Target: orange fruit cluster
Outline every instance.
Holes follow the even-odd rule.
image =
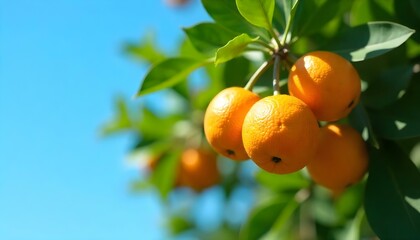
[[[317,51],[306,54],[297,60],[290,70],[288,84],[290,96],[284,94],[269,96],[261,99],[258,95],[243,88],[235,87],[227,88],[214,97],[207,108],[204,119],[204,129],[206,137],[209,143],[219,154],[237,161],[251,159],[261,168],[272,173],[283,174],[295,172],[307,166],[308,170],[315,182],[333,190],[343,189],[349,185],[359,181],[367,170],[367,154],[364,142],[359,133],[349,126],[330,125],[319,128],[318,121],[335,121],[346,117],[358,103],[361,91],[361,82],[358,74],[350,62],[338,55],[330,52]]]

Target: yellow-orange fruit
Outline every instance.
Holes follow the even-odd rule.
[[[182,153],[180,163],[177,182],[177,186],[184,186],[189,187],[197,191],[200,191],[217,184],[220,180],[220,173],[217,164],[217,157],[215,153],[202,149],[192,149],[194,148],[186,150]]]
[[[251,158],[258,166],[267,171],[273,173],[282,174],[294,172],[303,168],[313,157],[318,142],[319,130],[318,124],[314,115],[305,103],[295,97],[287,95],[276,95],[263,98],[252,106],[245,118],[242,131],[243,140],[246,151]]]
[[[361,180],[367,171],[368,165],[368,155],[365,143],[362,138],[359,132],[347,125],[330,124],[322,128],[321,129],[320,141],[315,156],[307,166],[308,171],[314,181],[320,185],[330,189],[336,192],[341,192],[347,187]]]
[[[349,61],[334,53],[323,51],[316,51],[307,54],[298,59],[292,67],[289,74],[288,85],[290,95],[297,97],[306,103],[314,113],[318,120],[325,121],[334,121],[346,117],[357,104],[359,100],[361,91],[361,83],[360,78],[356,70]]]
[[[256,94],[243,88],[237,87],[231,87],[223,90],[212,99],[206,111],[204,119],[204,129],[206,137],[210,145],[220,154],[231,159],[239,161],[249,159],[244,148],[242,140],[242,124],[247,113],[254,103],[258,101],[261,98]]]

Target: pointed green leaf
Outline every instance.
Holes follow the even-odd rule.
[[[153,172],[151,177],[151,181],[157,189],[159,193],[162,200],[166,200],[170,191],[171,191],[174,186],[176,175],[178,171],[178,166],[181,152],[180,149],[168,152],[162,158],[156,168]]]
[[[104,124],[101,129],[101,135],[103,136],[107,136],[116,133],[122,132],[122,131],[130,129],[132,126],[132,121],[130,115],[130,113],[126,102],[123,97],[119,97],[114,101],[115,107],[115,115],[113,120]]]
[[[273,0],[236,0],[237,7],[240,13],[247,21],[256,26],[262,27],[271,32],[275,1]]]
[[[354,62],[360,61],[379,56],[403,44],[415,31],[402,25],[390,22],[369,22],[369,23],[348,29],[346,32],[333,41],[337,43],[328,49]]]
[[[145,35],[145,37],[137,44],[129,43],[125,44],[124,49],[125,52],[136,58],[140,60],[145,61],[150,64],[154,64],[158,62],[163,60],[165,58],[165,54],[160,51],[156,46],[156,42],[155,37],[153,33],[149,33]]]
[[[249,44],[254,42],[258,40],[258,37],[254,38],[252,38],[246,34],[241,34],[228,42],[226,45],[218,49],[216,53],[215,63],[216,65],[230,60],[238,56],[242,53],[243,53],[246,48]]]
[[[184,58],[169,58],[153,66],[149,71],[144,79],[142,84],[135,97],[137,97],[157,91],[166,88],[173,86],[183,80],[192,72],[198,68],[210,63],[213,59],[200,60]]]
[[[229,30],[218,24],[214,23],[201,23],[189,28],[184,28],[184,30],[194,47],[199,51],[203,53],[214,53],[214,51],[223,46],[230,40],[236,36],[237,34]]]
[[[254,208],[249,215],[248,219],[243,225],[241,229],[239,239],[244,240],[255,240],[260,239],[263,235],[269,231],[284,208],[285,208],[292,197],[283,196],[279,196],[262,201],[260,201],[259,205]]]
[[[267,32],[264,31],[264,29],[257,27],[251,24],[244,19],[239,12],[237,8],[235,0],[202,0],[202,4],[210,16],[219,24],[238,34],[239,33],[246,33],[252,36],[260,36],[263,38],[269,39]]]
[[[283,239],[285,234],[287,233],[287,230],[290,230],[290,224],[291,226],[290,220],[292,217],[294,213],[299,206],[299,203],[293,198],[292,197],[284,207],[279,215],[275,220],[270,230],[261,237],[261,240],[270,240]]]
[[[369,176],[367,181],[365,199],[365,211],[370,225],[380,239],[420,239],[420,208],[419,204],[420,198],[420,172],[410,160],[394,143],[386,142],[380,150],[371,149],[370,154]]]

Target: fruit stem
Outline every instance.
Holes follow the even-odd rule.
[[[275,59],[274,65],[273,76],[273,83],[274,95],[280,95],[280,84],[279,86],[280,78],[280,63],[281,57],[279,54],[275,54],[274,60]]]
[[[280,41],[278,35],[274,29],[272,25],[270,25],[269,30],[270,33],[274,39],[276,43],[277,47],[274,49],[277,50],[279,49],[283,46]]]
[[[258,39],[255,43],[260,45],[272,51],[273,52],[275,52],[275,48],[269,44],[263,41],[259,40]]]
[[[271,59],[264,62],[255,72],[251,77],[250,79],[244,88],[247,90],[252,91],[253,88],[256,83],[265,71],[271,66],[273,62],[273,58],[271,58]]]

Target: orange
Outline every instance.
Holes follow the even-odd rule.
[[[272,173],[283,174],[297,171],[304,167],[313,156],[316,150],[316,146],[318,142],[319,130],[318,124],[314,115],[305,103],[297,98],[287,95],[274,95],[262,99],[252,106],[245,118],[242,131],[244,146],[251,159],[260,167],[265,170]]]
[[[220,175],[217,164],[217,157],[215,153],[202,149],[196,149],[192,148],[184,151],[181,156],[180,164],[179,168],[177,185],[189,187],[197,191],[200,191],[207,188],[217,184],[220,180]]]
[[[298,59],[292,67],[289,74],[288,83],[289,93],[305,102],[311,109],[319,121],[334,121],[347,116],[358,103],[361,91],[361,83],[360,78],[356,70],[349,61],[334,53],[323,51],[316,51],[307,54]]]
[[[207,108],[204,119],[204,129],[206,137],[210,145],[220,154],[237,161],[249,159],[244,148],[242,140],[242,126],[245,116],[252,105],[261,98],[256,94],[243,88],[237,87],[231,87],[223,90],[214,97]]]
[[[349,125],[343,125],[331,124],[321,128],[321,134],[317,152],[312,160],[307,166],[308,171],[315,182],[334,191],[339,192],[362,179],[366,172],[368,167],[368,155],[365,143],[359,133]]]

